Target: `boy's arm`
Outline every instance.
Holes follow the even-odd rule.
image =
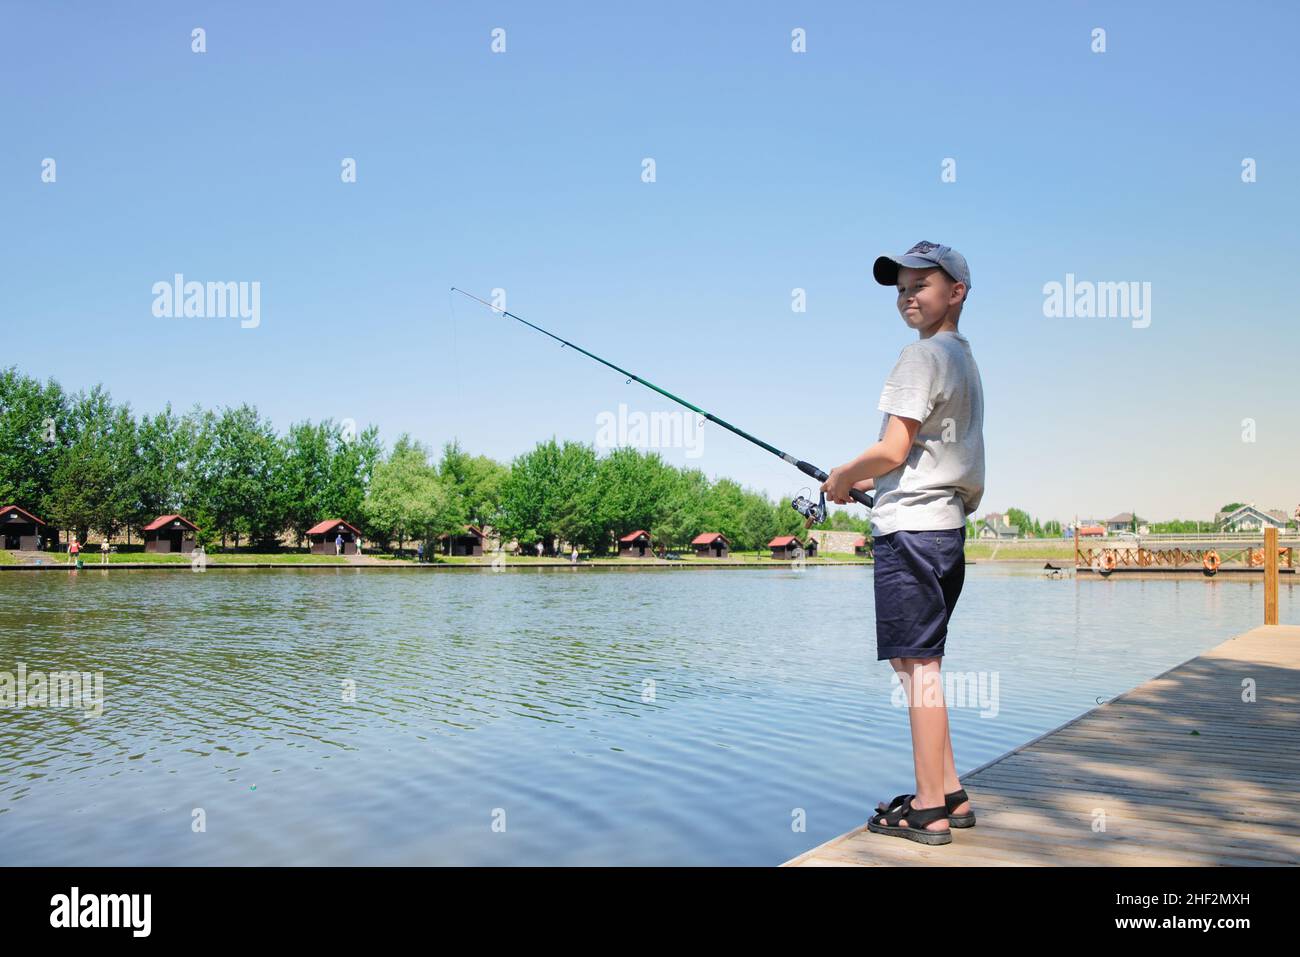
[[[897,416],[891,414],[886,425],[884,436],[878,441],[853,460],[832,470],[822,488],[835,504],[846,504],[848,500],[848,490],[858,482],[886,474],[905,462],[920,426],[919,420]]]

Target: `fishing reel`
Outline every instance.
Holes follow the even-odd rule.
[[[811,528],[814,524],[819,524],[825,521],[828,514],[824,490],[820,496],[820,502],[814,502],[810,499],[800,495],[791,501],[791,506],[805,517],[805,529]]]

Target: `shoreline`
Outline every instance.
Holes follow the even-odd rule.
[[[536,568],[562,568],[592,570],[637,570],[702,568],[719,569],[788,569],[796,568],[874,566],[873,560],[816,560],[799,564],[791,560],[738,561],[718,560],[710,561],[612,560],[574,563],[564,560],[506,563],[499,567],[501,571],[518,571]],[[263,569],[284,570],[394,570],[421,571],[494,570],[491,561],[440,563],[387,562],[375,560],[351,563],[238,561],[208,563],[202,571]],[[1105,580],[1114,575],[1127,579],[1185,579],[1210,580],[1223,577],[1235,580],[1263,579],[1263,567],[1221,567],[1215,576],[1206,576],[1200,568],[1118,568],[1105,577],[1089,567],[1064,565],[1059,579],[1078,578]],[[136,562],[86,563],[79,569],[66,563],[20,563],[0,565],[0,572],[85,572],[114,570],[133,571],[151,570],[196,571],[188,561],[170,562]],[[1041,569],[1042,558],[967,559],[966,566],[1033,566]],[[1278,573],[1282,579],[1294,579],[1297,569],[1281,568]]]
[[[425,563],[396,562],[320,563],[296,562],[208,562],[203,571],[222,569],[266,569],[289,570],[303,569],[366,570],[445,570],[468,569],[472,570],[493,569],[491,562]],[[702,568],[789,568],[797,566],[793,560],[714,562],[643,561],[573,562],[558,560],[512,564],[508,562],[499,567],[503,570],[523,570],[533,568],[611,569]],[[85,564],[79,569],[67,563],[0,565],[0,571],[107,571],[111,569],[134,570],[196,570],[187,562],[122,562]],[[802,563],[802,567],[865,566],[874,562],[863,560],[819,560]]]

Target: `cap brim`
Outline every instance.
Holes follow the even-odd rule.
[[[898,271],[901,267],[914,268],[942,268],[933,262],[918,256],[910,255],[904,255],[897,257],[882,255],[875,262],[873,268],[873,276],[879,284],[890,286],[897,284]]]

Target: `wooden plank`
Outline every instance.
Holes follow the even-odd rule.
[[[1234,807],[1220,807],[1208,804],[1199,805],[1168,800],[1153,801],[1111,794],[1099,794],[1064,789],[1054,794],[1031,788],[999,785],[996,790],[984,789],[972,797],[972,808],[981,821],[984,809],[1001,809],[1027,807],[1051,810],[1067,815],[1090,816],[1099,805],[1103,806],[1108,816],[1119,815],[1125,819],[1139,816],[1157,826],[1167,826],[1183,829],[1200,827],[1213,822],[1216,832],[1229,844],[1237,835],[1256,835],[1263,833],[1284,842],[1300,839],[1300,824],[1287,807],[1274,815],[1264,812],[1244,814]]]

